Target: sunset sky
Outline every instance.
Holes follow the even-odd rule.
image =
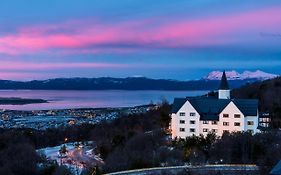
[[[115,77],[144,76],[152,78],[168,78],[181,80],[198,79],[213,70],[261,70],[271,73],[281,74],[281,0],[237,0],[233,1],[217,0],[180,0],[176,1],[166,0],[49,0],[42,1],[36,0],[8,0],[0,3],[0,79],[24,80],[53,78],[58,77],[95,77],[108,76]]]

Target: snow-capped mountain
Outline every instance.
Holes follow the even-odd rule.
[[[240,80],[253,79],[262,80],[271,79],[276,77],[279,76],[279,75],[267,73],[259,70],[253,71],[254,72],[249,71],[245,71],[241,73],[238,72],[234,70],[230,71],[226,71],[226,75],[229,80]],[[207,76],[203,77],[203,79],[208,80],[220,80],[223,72],[219,71],[211,71]]]

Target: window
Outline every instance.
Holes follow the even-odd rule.
[[[203,121],[203,124],[209,124],[209,121]]]
[[[249,131],[247,132],[253,133],[254,131],[250,129],[246,131]]]
[[[229,130],[223,130],[223,133],[229,133]]]
[[[190,120],[190,124],[195,124],[195,121],[194,120]]]
[[[217,129],[212,129],[213,134],[214,133],[217,133]]]
[[[240,118],[241,117],[240,114],[234,114],[234,118]]]
[[[203,128],[203,132],[208,132],[208,129],[207,128]]]
[[[229,118],[229,114],[223,114],[224,119],[225,118]]]
[[[179,115],[181,116],[185,116],[185,113],[184,112],[180,112]]]
[[[223,122],[223,126],[229,126],[229,122]]]
[[[192,112],[191,111],[190,116],[195,116],[195,114],[196,113]]]
[[[180,120],[180,124],[185,124],[185,120]]]
[[[180,128],[180,132],[185,132],[185,128]]]
[[[195,129],[194,128],[190,128],[190,132],[195,132]]]
[[[234,126],[240,126],[240,123],[238,122],[234,122]]]
[[[212,121],[213,126],[214,125],[217,125],[217,121]]]
[[[247,124],[250,125],[254,125],[254,121],[248,121]]]

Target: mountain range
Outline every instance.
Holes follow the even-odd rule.
[[[249,71],[245,71],[241,73],[238,72],[234,70],[230,71],[226,71],[226,75],[229,81],[230,80],[245,80],[250,79],[263,80],[275,78],[279,76],[279,75],[267,73],[259,70],[253,71],[254,72]],[[223,72],[219,71],[211,71],[207,76],[203,77],[203,79],[210,80],[220,80],[221,77]]]
[[[218,87],[222,72],[217,71],[213,71],[206,76],[199,80],[184,81],[180,81],[167,79],[152,79],[144,77],[115,78],[110,77],[92,78],[60,78],[44,80],[22,81],[0,80],[0,89],[19,89],[42,90],[216,90]],[[231,88],[236,88],[246,84],[276,77],[277,75],[266,73],[261,71],[249,72],[251,71],[246,71],[241,74],[235,71],[226,72],[229,80],[229,84]]]

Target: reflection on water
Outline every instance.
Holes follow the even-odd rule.
[[[194,96],[201,95],[206,93],[206,91],[122,91],[118,90],[94,91],[69,91],[47,90],[0,90],[0,97],[9,97],[32,98],[36,98],[44,99],[49,101],[49,103],[34,104],[20,105],[0,105],[0,109],[26,110],[49,109],[79,108],[87,108],[110,107],[126,107],[147,104],[151,102],[155,103],[159,102],[163,99],[167,99],[170,103],[174,99],[172,98],[177,97]]]

